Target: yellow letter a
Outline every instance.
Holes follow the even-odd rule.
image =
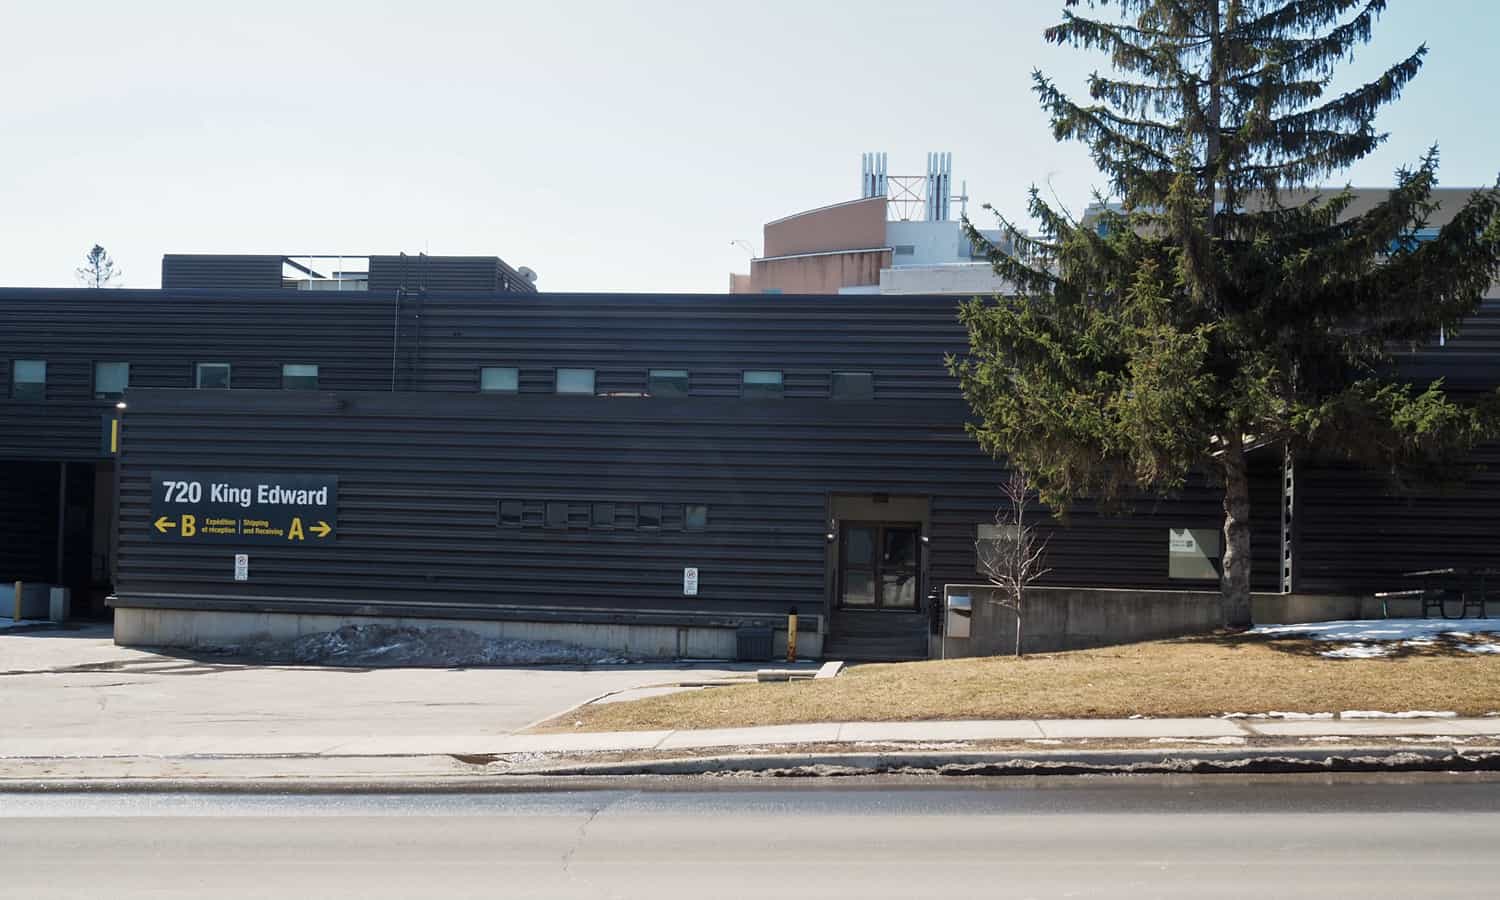
[[[291,521],[287,536],[288,540],[304,540],[303,526],[299,517],[294,517]]]

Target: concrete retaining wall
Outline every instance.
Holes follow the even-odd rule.
[[[1227,622],[1218,591],[1185,591],[1042,587],[1029,590],[1023,641],[1024,652],[1044,652],[1087,648],[1205,633],[1215,630]],[[948,585],[945,593],[971,596],[970,638],[934,638],[933,654],[951,657],[1014,654],[1015,614],[994,602],[995,589],[988,585]],[[1379,604],[1354,596],[1334,596],[1253,594],[1251,613],[1255,624],[1282,624],[1380,616]],[[1411,613],[1392,604],[1392,615]]]
[[[457,628],[486,638],[558,641],[585,647],[605,649],[643,658],[734,660],[736,653],[736,631],[730,628],[654,625],[595,624],[556,622],[493,621],[275,613],[257,613],[115,607],[114,641],[121,646],[205,649],[239,645],[266,640],[281,641],[335,630],[346,625],[379,623],[423,628]],[[815,633],[798,633],[798,657],[820,659],[823,637]],[[777,652],[784,655],[785,629],[774,634]]]

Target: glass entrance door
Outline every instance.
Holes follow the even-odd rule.
[[[895,524],[851,522],[841,524],[839,588],[840,606],[847,608],[914,610],[916,605],[919,564],[919,527],[912,524]]]

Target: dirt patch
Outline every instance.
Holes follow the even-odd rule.
[[[577,709],[540,727],[544,731],[612,731],[733,727],[835,721],[892,721],[982,719],[1196,717],[1235,712],[1446,709],[1467,716],[1500,711],[1500,655],[1471,653],[1438,645],[1386,658],[1336,659],[1318,655],[1319,642],[1299,638],[1268,639],[1228,633],[1089,650],[1028,656],[852,666],[838,679],[740,685]]]

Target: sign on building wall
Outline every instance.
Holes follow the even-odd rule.
[[[1169,579],[1215,580],[1219,578],[1217,563],[1220,557],[1219,532],[1213,529],[1169,529]]]
[[[151,540],[177,542],[304,545],[330,542],[336,537],[338,476],[166,471],[152,472],[152,505],[148,532]]]

